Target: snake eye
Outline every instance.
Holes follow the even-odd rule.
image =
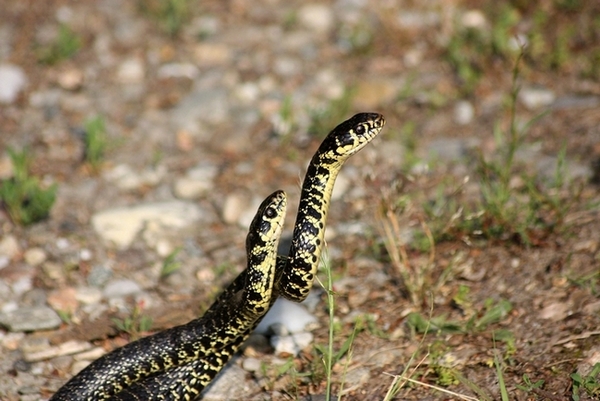
[[[276,212],[273,208],[269,207],[265,212],[266,217],[269,218],[274,218],[276,216]]]
[[[357,126],[355,131],[357,135],[364,135],[365,133],[365,126],[362,124],[361,124]]]

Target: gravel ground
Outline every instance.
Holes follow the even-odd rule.
[[[381,400],[392,386],[393,376],[407,371],[414,380],[478,399],[500,399],[499,377],[493,363],[499,361],[511,400],[571,400],[578,389],[570,374],[586,376],[599,361],[600,190],[600,83],[597,69],[600,9],[593,3],[554,1],[497,5],[487,1],[415,2],[344,0],[310,3],[272,0],[260,2],[171,1],[189,7],[179,25],[157,0],[132,2],[51,0],[42,2],[5,0],[0,18],[0,180],[9,180],[14,174],[8,149],[28,149],[32,172],[44,187],[57,184],[57,198],[48,218],[28,226],[16,225],[5,210],[0,212],[0,398],[4,400],[47,400],[66,380],[92,360],[138,336],[186,322],[199,315],[245,264],[244,243],[247,227],[261,199],[278,188],[290,196],[285,237],[289,238],[304,168],[322,138],[333,126],[359,111],[379,111],[387,117],[385,131],[346,165],[337,181],[326,239],[335,282],[336,349],[352,336],[357,318],[362,321],[351,350],[333,368],[333,391],[349,400]],[[320,399],[326,388],[318,346],[328,343],[327,299],[317,283],[308,303],[292,314],[306,314],[310,325],[287,337],[291,348],[277,348],[280,340],[257,335],[203,396],[204,400]],[[520,212],[498,232],[490,209],[474,210],[486,184],[481,164],[501,155],[504,147],[493,135],[510,129],[509,97],[518,43],[528,43],[519,74],[515,125],[533,122],[515,153],[506,207]],[[414,400],[460,399],[413,382],[400,389],[393,399]],[[105,153],[93,164],[86,144],[92,120],[103,122],[108,141]],[[426,335],[415,320],[417,315],[433,318]],[[545,381],[540,388],[522,391],[526,378]],[[535,216],[524,229],[517,222],[531,209]],[[532,193],[555,200],[553,207],[532,198]],[[557,182],[556,167],[564,166],[564,182]],[[426,246],[428,232],[435,237],[436,247]],[[582,391],[581,399],[594,399],[590,392]],[[165,267],[175,267],[170,275],[161,274]]]

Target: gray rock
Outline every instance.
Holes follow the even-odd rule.
[[[214,180],[218,172],[218,168],[212,164],[206,164],[204,165],[200,165],[189,170],[188,171],[185,176],[176,180],[174,186],[174,192],[177,197],[185,199],[195,199],[209,191],[214,187]]]
[[[182,201],[168,201],[168,202],[144,204],[130,207],[123,207],[105,210],[97,213],[92,217],[92,224],[95,230],[105,241],[114,243],[117,247],[124,249],[129,246],[145,224],[152,224],[160,226],[164,228],[179,229],[184,228],[200,220],[203,216],[203,211],[195,204]]]
[[[181,101],[173,110],[171,114],[173,124],[177,130],[181,129],[186,130],[193,135],[203,134],[202,123],[217,124],[225,122],[228,118],[229,110],[229,103],[226,90],[220,89],[203,89],[194,91],[181,100]]]
[[[92,269],[88,275],[87,280],[88,284],[92,287],[100,287],[107,283],[107,282],[112,276],[113,272],[109,267],[102,265],[95,265]]]
[[[0,325],[4,326],[10,331],[16,332],[21,331],[34,331],[55,329],[59,327],[62,321],[56,312],[47,306],[34,306],[32,307],[23,307],[12,311],[0,313]]]
[[[103,290],[103,294],[105,298],[109,299],[123,297],[140,293],[142,290],[139,285],[135,282],[131,280],[125,279],[118,279],[120,280],[115,280],[108,283]]]
[[[246,380],[247,372],[232,362],[226,366],[203,393],[202,401],[213,401],[236,400],[247,399],[251,395],[261,390],[258,384],[252,381]]]
[[[10,104],[15,101],[19,93],[23,90],[27,83],[27,79],[23,70],[17,66],[9,64],[0,64],[0,103]]]

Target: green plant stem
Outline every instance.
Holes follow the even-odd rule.
[[[334,311],[335,301],[333,287],[333,279],[331,271],[331,266],[329,262],[328,255],[325,254],[324,265],[327,277],[327,291],[329,315],[329,331],[328,350],[325,363],[326,377],[327,382],[326,385],[326,401],[330,401],[331,393],[333,356],[334,332]]]

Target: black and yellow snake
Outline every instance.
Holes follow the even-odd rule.
[[[246,241],[248,266],[219,296],[203,316],[184,325],[175,327],[144,338],[112,351],[92,363],[60,388],[50,401],[101,400],[194,400],[229,360],[260,321],[279,296],[299,302],[305,299],[311,289],[320,259],[328,210],[335,179],[346,160],[365,146],[380,132],[384,124],[383,116],[376,113],[360,113],[345,121],[332,130],[324,140],[313,157],[308,167],[302,189],[289,256],[278,256],[276,251],[286,210],[287,199],[284,191],[277,191],[266,198],[260,206],[250,226]]]

